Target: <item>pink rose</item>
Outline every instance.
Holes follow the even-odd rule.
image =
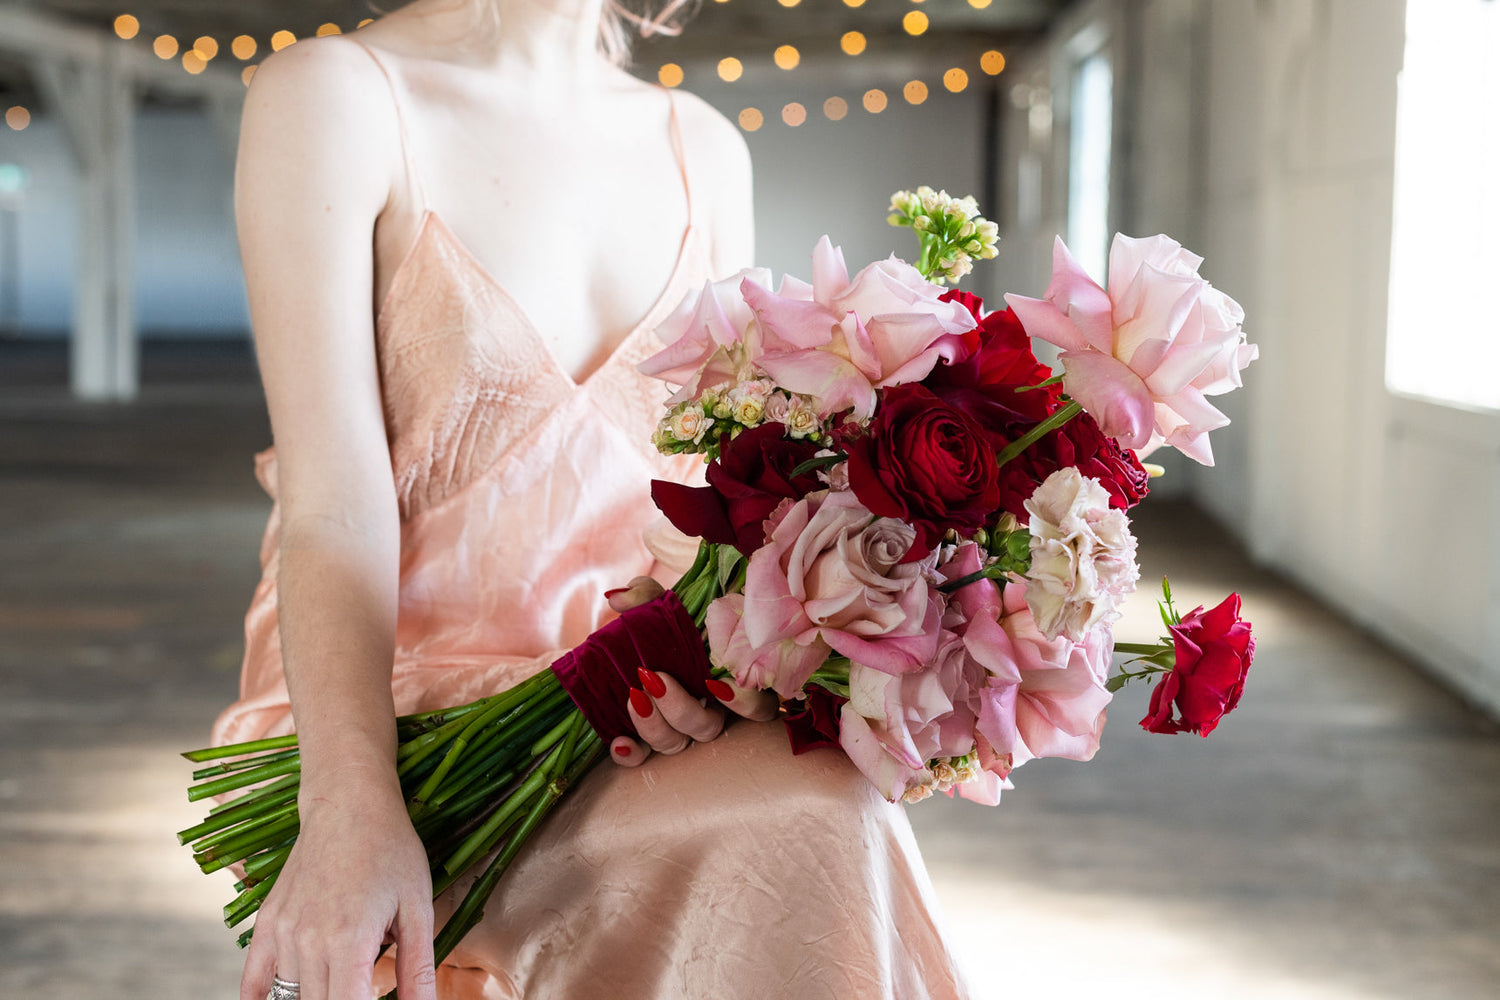
[[[746,376],[759,351],[759,336],[754,313],[745,301],[742,288],[745,284],[770,286],[773,277],[766,268],[752,268],[717,282],[707,282],[701,290],[689,293],[656,332],[667,347],[638,365],[638,370],[682,387],[669,399],[669,404],[697,398],[703,389],[737,381]]]
[[[806,682],[831,654],[831,648],[814,630],[756,645],[746,638],[744,619],[745,599],[744,594],[727,594],[713,601],[706,611],[704,631],[713,665],[730,670],[739,686],[752,689],[772,689],[785,699],[798,698]]]
[[[1005,588],[1002,627],[1009,639],[1021,676],[1016,703],[1017,742],[1013,762],[1016,767],[1031,758],[1056,757],[1088,761],[1098,749],[1105,718],[1105,710],[1112,697],[1105,684],[1113,650],[1113,638],[1109,628],[1097,628],[1078,643],[1061,636],[1049,640],[1036,626],[1027,605],[1026,584],[1014,583]]]
[[[818,638],[851,661],[893,674],[918,671],[935,653],[943,597],[927,585],[933,559],[905,563],[901,561],[916,539],[914,529],[896,520],[875,517],[849,493],[814,493],[774,514],[768,542],[750,557],[744,588],[744,638],[757,651],[787,639],[805,647]]]
[[[1241,385],[1240,371],[1258,356],[1258,348],[1245,342],[1242,307],[1196,274],[1202,259],[1164,235],[1139,240],[1116,235],[1110,256],[1107,293],[1082,270],[1059,238],[1055,243],[1053,276],[1043,301],[1010,294],[1005,297],[1029,334],[1063,348],[1064,389],[1098,422],[1106,434],[1145,455],[1165,442],[1205,465],[1214,464],[1207,432],[1230,423],[1205,397],[1226,392]]]

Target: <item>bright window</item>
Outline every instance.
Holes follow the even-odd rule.
[[[1394,210],[1386,378],[1390,390],[1460,405],[1500,409],[1500,311],[1493,305],[1500,282],[1500,84],[1500,3],[1493,0],[1423,0],[1407,3],[1407,33],[1404,66],[1399,79]]]
[[[1108,253],[1112,235],[1108,225],[1113,91],[1112,71],[1108,55],[1098,51],[1079,62],[1074,75],[1070,105],[1067,245],[1080,265],[1101,284],[1105,282]]]

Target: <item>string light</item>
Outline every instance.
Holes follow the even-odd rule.
[[[271,46],[273,51],[279,51],[295,43],[296,37],[291,31],[283,29],[273,33],[271,40]]]
[[[928,98],[928,89],[925,83],[919,80],[911,80],[903,87],[903,94],[908,103],[915,105],[921,105]]]
[[[925,32],[929,25],[929,20],[926,14],[918,10],[908,11],[902,20],[903,29],[912,36],[919,36]]]
[[[795,8],[800,2],[800,0],[778,0],[781,6],[788,8]]]
[[[958,93],[964,90],[968,83],[968,75],[962,68],[952,67],[944,74],[943,83],[947,90],[953,93]]]
[[[209,36],[200,36],[194,43],[192,51],[196,54],[206,63],[216,57],[219,52],[219,45],[215,39]]]
[[[825,116],[831,121],[841,121],[848,113],[848,104],[842,98],[835,96],[827,99],[824,103],[823,108]]]
[[[372,23],[373,23],[374,19],[372,18],[366,18],[359,21],[356,28],[363,28]]]
[[[342,29],[336,24],[330,22],[320,25],[316,30],[316,37],[325,37],[342,34]]]
[[[114,30],[117,36],[124,40],[132,40],[138,35],[140,26],[137,18],[129,14],[121,14],[114,20]]]
[[[257,66],[252,64],[244,68],[241,75],[243,84],[248,87],[256,71]]]
[[[973,8],[982,10],[990,6],[992,0],[968,0],[969,5]]]
[[[13,130],[19,132],[27,128],[31,122],[31,114],[27,108],[20,106],[12,106],[6,112],[4,118],[6,124]]]
[[[843,0],[846,6],[853,8],[858,8],[864,5],[865,0]]]
[[[259,45],[253,37],[246,35],[239,35],[232,40],[231,51],[236,58],[242,61],[247,61],[255,56]]]
[[[199,75],[207,68],[207,62],[196,48],[183,53],[182,64],[185,71],[192,75]]]
[[[792,70],[800,63],[800,53],[795,47],[789,44],[785,44],[778,47],[775,51],[773,57],[775,64],[783,70]]]
[[[797,127],[801,125],[806,121],[807,115],[805,107],[801,104],[796,102],[791,102],[784,106],[782,113],[782,119],[788,126]]]
[[[664,87],[673,88],[680,86],[684,79],[684,73],[680,65],[673,63],[666,63],[660,67],[658,74],[659,81]]]
[[[752,106],[741,111],[738,117],[738,122],[741,128],[748,132],[753,132],[761,128],[764,122],[763,114],[757,109]]]
[[[868,91],[863,95],[862,102],[864,109],[873,114],[880,114],[887,106],[888,100],[886,94],[881,90],[877,88]]]
[[[841,37],[840,44],[842,50],[846,55],[857,56],[864,52],[866,47],[866,38],[860,31],[848,31]]]
[[[153,51],[160,59],[167,60],[174,58],[178,54],[179,45],[175,37],[168,35],[160,35],[153,43]]]
[[[717,68],[718,76],[726,82],[736,82],[743,74],[743,65],[737,58],[727,57],[719,61]]]
[[[1001,73],[1005,67],[1006,63],[1004,55],[997,50],[989,50],[982,54],[980,61],[981,69],[987,74],[992,76]]]

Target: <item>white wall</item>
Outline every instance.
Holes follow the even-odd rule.
[[[138,223],[136,293],[140,328],[148,335],[246,337],[248,319],[233,230],[231,154],[204,114],[185,110],[140,111],[137,120]],[[56,337],[67,335],[72,308],[72,276],[77,246],[75,173],[64,135],[54,119],[39,113],[22,133],[0,128],[0,163],[20,163],[30,178],[23,205],[16,215],[20,236],[20,324],[26,335]]]

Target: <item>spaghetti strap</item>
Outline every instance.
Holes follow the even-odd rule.
[[[353,42],[366,52],[385,78],[390,92],[398,129],[398,135],[404,167],[408,181],[415,193],[419,211],[425,212],[428,206],[424,188],[412,152],[412,145],[404,113],[400,89],[394,76],[385,63],[370,46],[352,36],[349,40]]]
[[[681,176],[687,204],[687,224],[690,229],[693,223],[693,203],[686,158],[675,96],[671,88],[664,88],[669,102],[669,132],[674,153]]]

